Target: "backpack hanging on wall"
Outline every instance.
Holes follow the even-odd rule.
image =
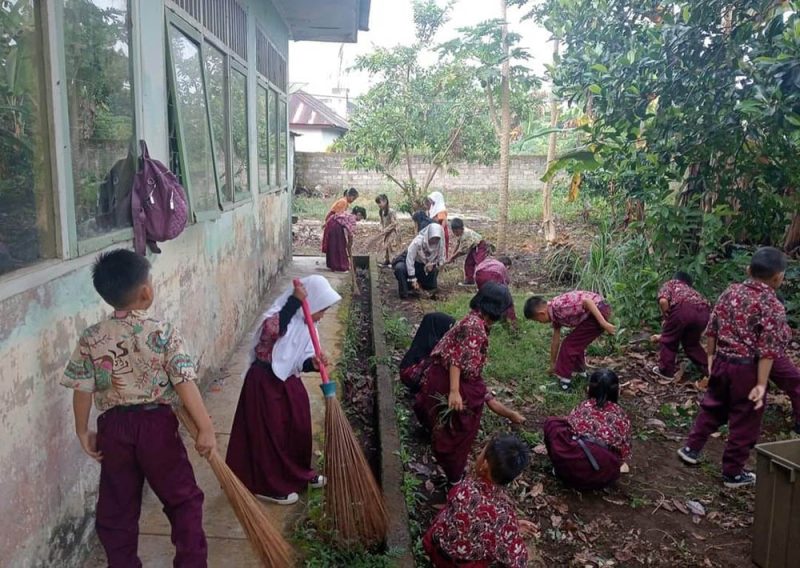
[[[174,174],[161,162],[151,158],[145,141],[140,139],[141,154],[138,171],[135,176],[131,196],[131,201],[134,235],[134,249],[138,254],[145,255],[147,245],[154,254],[162,252],[156,243],[174,239],[185,229],[188,217],[188,206],[185,191]]]

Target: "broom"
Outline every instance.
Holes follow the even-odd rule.
[[[269,568],[284,568],[292,565],[292,551],[289,545],[267,517],[258,501],[231,470],[215,449],[208,455],[207,459],[250,543],[263,565]],[[181,407],[175,411],[181,422],[195,441],[198,433],[197,426],[187,411]]]
[[[336,384],[331,382],[325,366],[320,360],[319,371],[322,378],[322,389],[325,399],[326,412],[325,425],[325,474],[328,479],[324,506],[326,514],[332,521],[335,537],[343,544],[377,545],[385,541],[388,525],[388,516],[382,494],[351,427],[336,397]],[[303,311],[317,358],[321,359],[321,348],[307,298],[303,303]],[[300,281],[295,280],[296,287]]]
[[[355,269],[354,263],[351,251],[349,250],[347,251],[349,262],[349,264],[352,282],[353,294],[356,296],[360,296],[360,289],[358,285]]]

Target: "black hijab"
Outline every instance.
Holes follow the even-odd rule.
[[[424,316],[412,342],[411,346],[399,365],[401,369],[409,367],[428,357],[440,340],[455,323],[455,319],[446,314],[433,312]]]

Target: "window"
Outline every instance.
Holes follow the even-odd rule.
[[[247,76],[236,68],[232,68],[231,79],[231,98],[230,121],[231,127],[233,186],[237,200],[250,198],[249,175],[248,115],[247,110]]]
[[[279,101],[278,120],[278,133],[279,131],[278,142],[279,155],[278,164],[278,184],[281,186],[286,186],[288,182],[288,159],[287,144],[288,140],[287,133],[287,108],[286,101],[282,99]]]
[[[268,97],[267,89],[259,84],[257,92],[257,114],[256,119],[258,131],[258,179],[259,191],[264,192],[269,190],[270,186],[269,170],[268,133],[267,119]]]
[[[200,48],[199,44],[191,39],[174,25],[169,25],[169,42],[171,61],[172,83],[177,123],[177,137],[183,182],[189,192],[191,205],[196,217],[198,212],[218,211],[218,202],[212,156],[206,92]]]
[[[276,168],[277,166],[277,145],[276,147],[278,133],[277,116],[277,103],[278,101],[277,94],[273,89],[269,89],[268,100],[268,113],[267,117],[269,141],[268,146],[270,183],[273,187],[278,185],[278,180]]]
[[[41,259],[55,256],[55,228],[50,173],[43,70],[42,33],[36,0],[13,0],[0,3],[0,140],[0,275]]]
[[[64,4],[64,43],[66,68],[70,144],[71,148],[75,217],[78,239],[85,239],[131,226],[130,194],[136,169],[134,114],[130,52],[130,21],[128,0],[66,0]]]
[[[220,193],[223,202],[233,201],[233,196],[230,191],[226,191],[228,177],[227,172],[227,137],[228,127],[226,123],[226,83],[226,55],[212,45],[207,45],[205,50],[206,82],[208,89],[208,101],[210,114],[217,184],[220,189]]]

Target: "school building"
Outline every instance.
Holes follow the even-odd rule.
[[[151,156],[170,166],[188,193],[190,213],[187,228],[176,240],[161,244],[162,254],[151,256],[156,294],[153,314],[176,323],[198,357],[203,379],[211,379],[253,319],[272,278],[291,255],[291,179],[287,109],[289,40],[354,42],[367,25],[371,0],[6,0],[0,4],[0,467],[0,563],[4,566],[79,566],[93,521],[99,467],[82,452],[74,434],[70,392],[57,384],[81,330],[110,313],[91,286],[91,263],[98,252],[113,246],[131,247],[130,189],[137,164],[137,140],[146,140]]]

